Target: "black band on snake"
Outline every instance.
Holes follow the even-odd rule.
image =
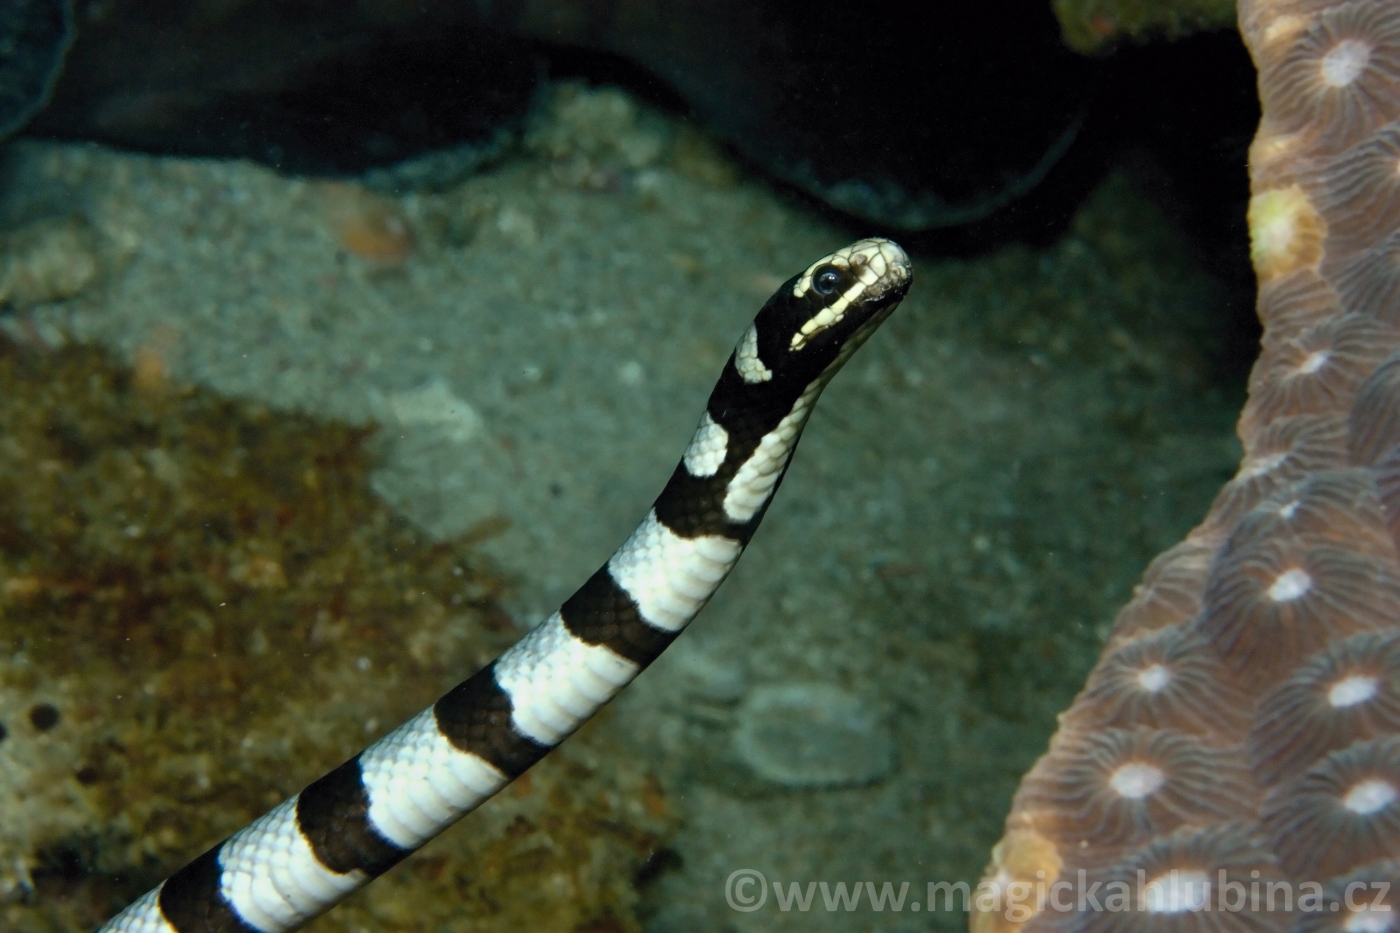
[[[685,454],[647,516],[617,552],[554,613],[517,644],[412,719],[181,869],[103,926],[98,933],[279,933],[296,929],[382,873],[504,787],[567,737],[651,663],[700,611],[738,560],[770,502],[817,398],[835,373],[901,301],[911,282],[910,262],[901,248],[886,239],[866,239],[825,257],[783,285],[764,305],[728,360]]]

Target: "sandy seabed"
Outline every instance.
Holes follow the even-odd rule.
[[[1009,247],[969,261],[917,256],[910,298],[836,381],[817,410],[776,503],[741,564],[697,625],[603,715],[601,746],[651,769],[680,820],[665,869],[643,885],[638,915],[649,930],[844,930],[845,913],[734,912],[725,902],[725,879],[742,867],[785,881],[976,881],[1019,776],[1031,763],[1096,656],[1103,633],[1146,563],[1197,521],[1239,457],[1231,429],[1241,396],[1211,387],[1209,355],[1223,300],[1171,227],[1123,178],[1110,178],[1049,250]],[[435,191],[397,192],[283,176],[255,164],[146,157],[87,146],[14,142],[0,167],[0,218],[15,229],[60,218],[93,271],[70,296],[13,309],[4,326],[26,340],[98,342],[163,379],[322,418],[376,423],[374,487],[392,508],[433,537],[482,536],[481,550],[513,587],[505,605],[523,629],[545,615],[625,539],[675,465],[733,340],[780,281],[866,231],[836,228],[733,167],[692,131],[613,92],[570,88],[536,119],[527,144],[492,168]],[[755,722],[755,691],[796,689],[858,705],[860,723],[814,743],[799,724]],[[857,767],[858,786],[795,786],[804,756],[864,755],[872,742],[893,749],[882,768]],[[930,918],[905,910],[860,915],[874,929],[928,929]],[[964,917],[939,915],[937,929],[961,928]]]

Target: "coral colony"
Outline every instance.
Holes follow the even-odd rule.
[[[1116,623],[1097,667],[1017,795],[971,923],[976,933],[1008,930],[1327,930],[1374,933],[1395,928],[1400,847],[1400,395],[1400,5],[1392,1],[1242,0],[1240,25],[1259,70],[1263,118],[1251,151],[1252,193],[1249,220],[1265,337],[1238,429],[1246,454],[1238,472],[1188,539],[1159,558]]]

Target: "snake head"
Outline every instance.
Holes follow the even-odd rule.
[[[861,240],[822,258],[779,288],[766,304],[736,351],[736,367],[746,383],[766,382],[778,376],[807,382],[819,376],[833,374],[902,300],[912,281],[912,267],[906,252],[894,242],[879,237]]]

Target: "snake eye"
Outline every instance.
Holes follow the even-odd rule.
[[[814,272],[812,279],[812,286],[817,293],[825,296],[833,293],[841,283],[842,279],[841,273],[834,266],[827,266]]]

